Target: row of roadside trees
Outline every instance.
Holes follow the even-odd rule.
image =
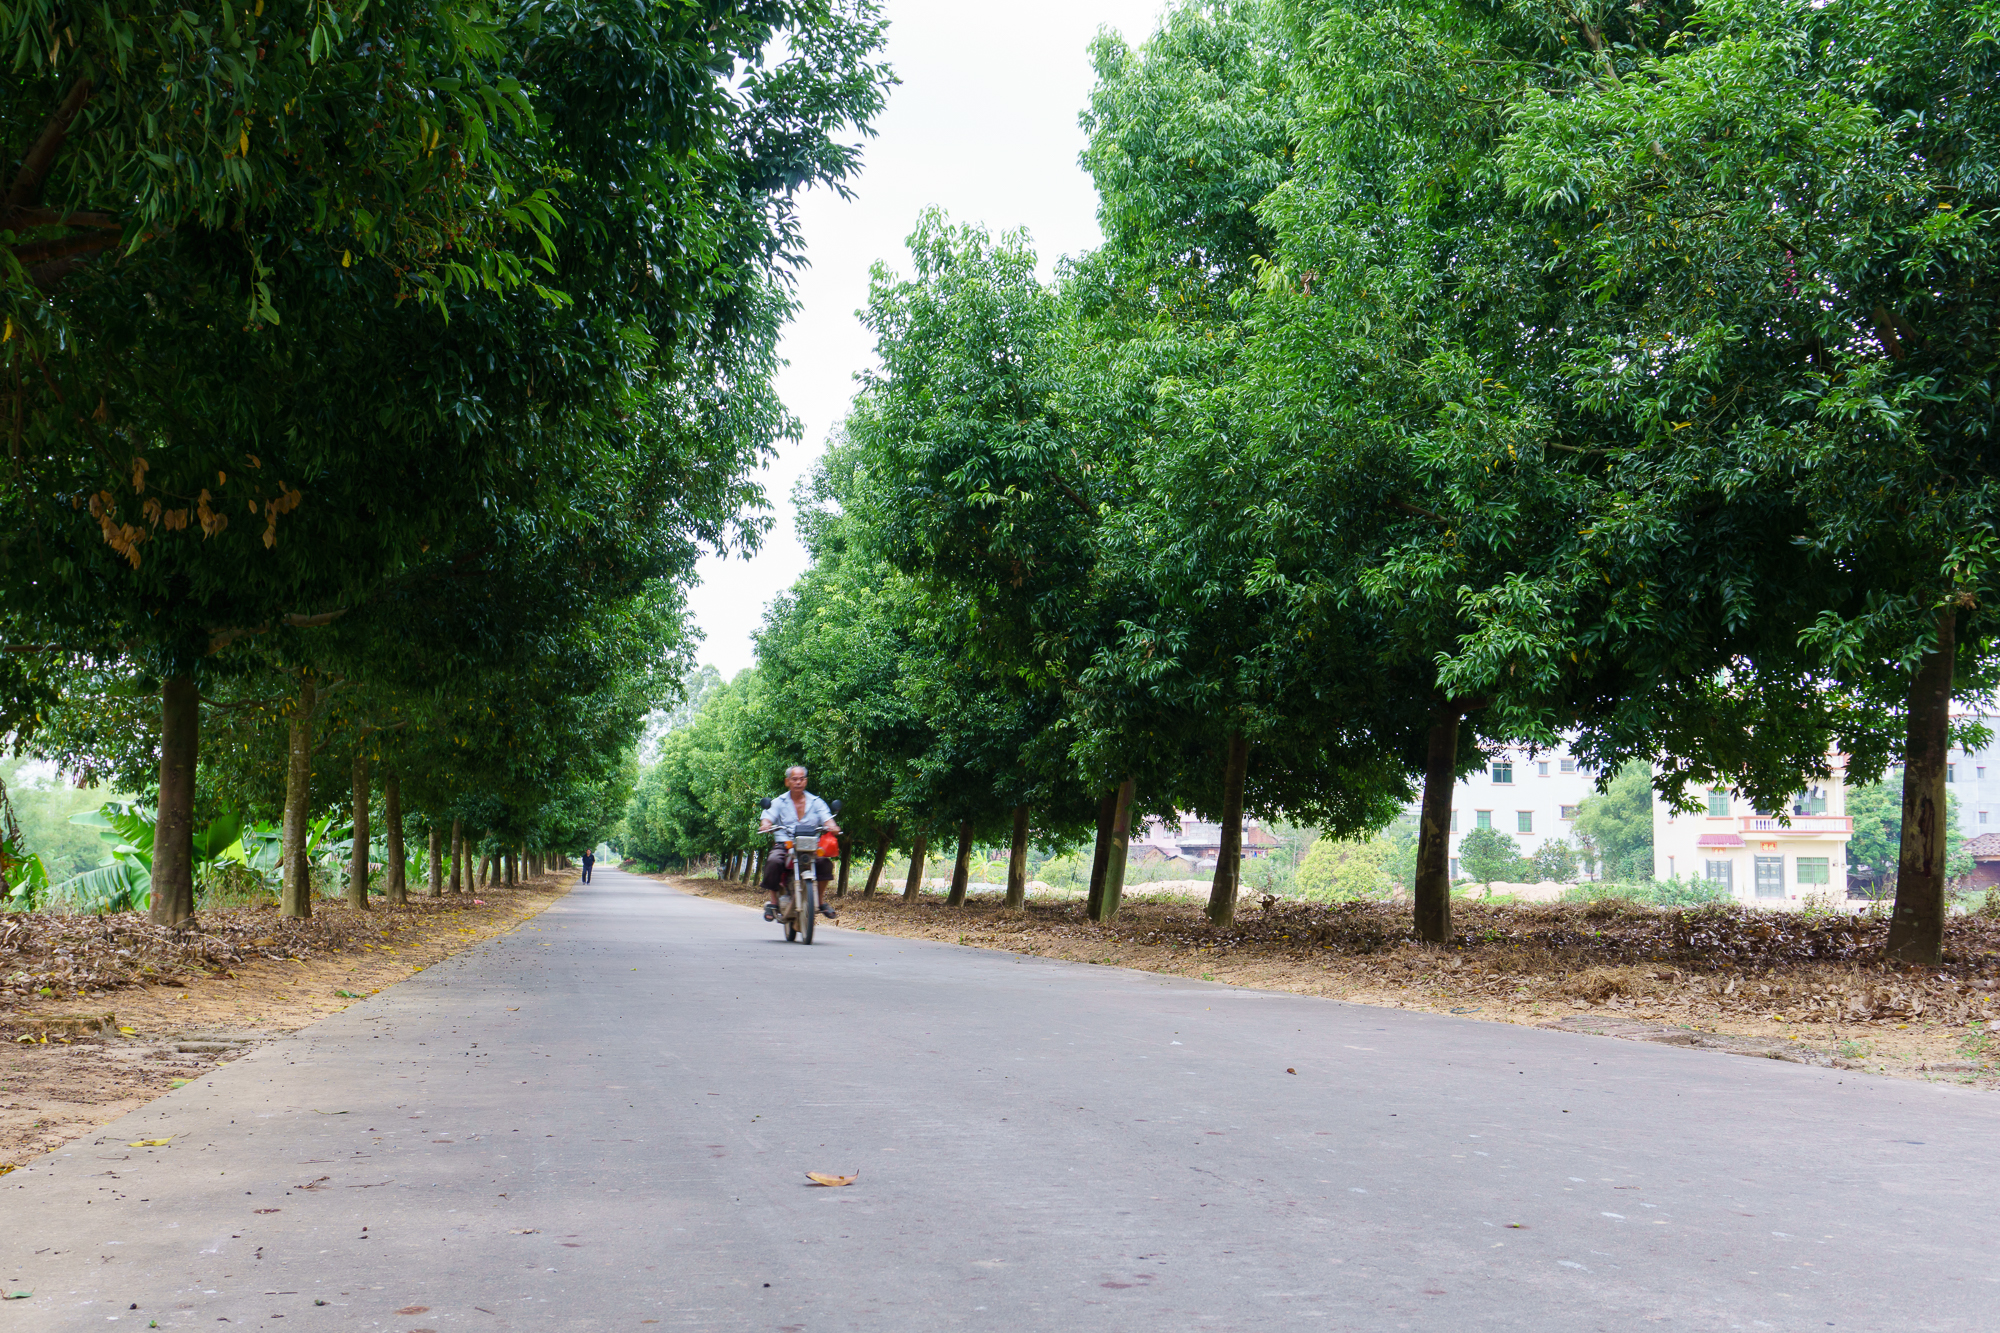
[[[350,807],[363,886],[372,809],[386,814],[393,867],[405,809],[455,860],[466,839],[536,858],[595,844],[623,808],[640,719],[676,693],[689,651],[681,596],[701,552],[752,545],[761,531],[753,468],[794,426],[771,387],[800,251],[798,192],[844,181],[886,90],[879,18],[869,0],[655,6],[389,0],[353,7],[285,0],[195,14],[177,5],[74,6],[26,0],[0,9],[10,71],[0,93],[7,179],[0,180],[0,431],[0,727],[13,747],[157,803],[150,912],[170,924],[193,913],[192,834],[217,810],[284,812],[286,913],[310,911],[305,845],[311,816],[337,802]]]
[[[1945,917],[1945,763],[1953,702],[1993,687],[1994,363],[2000,347],[1997,47],[1988,5],[1968,0],[1743,0],[1485,5],[1456,0],[1187,0],[1138,48],[1103,35],[1085,125],[1105,244],[1043,276],[1028,241],[926,215],[911,238],[908,273],[879,269],[867,312],[880,357],[817,478],[813,568],[774,610],[760,645],[759,688],[795,707],[767,721],[903,841],[1032,811],[1052,839],[1096,827],[1100,865],[1114,865],[1135,806],[1219,817],[1232,838],[1245,810],[1357,834],[1421,798],[1415,928],[1427,940],[1451,938],[1446,846],[1452,786],[1496,744],[1565,744],[1603,774],[1642,764],[1676,803],[1720,785],[1772,810],[1843,757],[1852,783],[1905,767],[1892,957],[1936,960]],[[1228,919],[1239,889],[1227,841],[1209,914]]]

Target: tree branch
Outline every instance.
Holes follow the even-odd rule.
[[[100,234],[72,235],[17,245],[13,249],[13,255],[25,268],[81,253],[97,251],[119,244],[122,232],[108,235]]]
[[[0,230],[19,230],[42,226],[65,226],[119,231],[124,225],[111,214],[91,211],[60,213],[53,209],[43,207],[19,208],[0,206]]]
[[[1433,512],[1396,497],[1391,497],[1389,502],[1391,506],[1406,513],[1440,523],[1449,522],[1445,518]]]
[[[350,608],[341,608],[334,611],[314,614],[288,613],[277,622],[251,627],[233,627],[211,631],[210,644],[206,654],[211,656],[237,641],[270,632],[279,625],[294,628],[307,628],[324,626],[347,614]]]
[[[1090,520],[1095,521],[1098,516],[1090,507],[1083,497],[1066,482],[1057,477],[1053,482],[1083,513]]]
[[[1898,335],[1899,330],[1913,342],[1917,341],[1914,329],[1887,310],[1885,306],[1877,303],[1871,312],[1875,331],[1892,358],[1899,361],[1906,358],[1907,353]]]
[[[65,142],[72,123],[92,94],[93,85],[89,77],[80,77],[72,86],[61,105],[51,117],[26,155],[5,200],[6,206],[11,209],[25,208],[39,202],[43,185],[49,170]]]

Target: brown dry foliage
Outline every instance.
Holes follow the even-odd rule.
[[[46,998],[57,1000],[87,998],[134,985],[181,987],[204,976],[225,977],[236,967],[256,961],[310,960],[392,943],[392,933],[424,928],[435,914],[460,911],[474,901],[474,892],[434,897],[413,895],[405,907],[376,903],[367,912],[355,912],[341,900],[318,901],[309,920],[283,919],[271,904],[253,908],[205,911],[180,928],[154,925],[140,912],[95,916],[28,912],[0,914],[0,1010]],[[490,898],[509,891],[480,889]]]
[[[1264,961],[1374,991],[1398,989],[1438,997],[1648,1009],[1670,1018],[1729,1015],[1842,1025],[1922,1021],[1951,1027],[1989,1018],[2000,1004],[2000,922],[1979,916],[1951,918],[1942,967],[1888,966],[1879,961],[1887,924],[1867,916],[1760,912],[1733,904],[1661,909],[1622,901],[1544,904],[1453,903],[1455,935],[1448,946],[1426,946],[1414,936],[1409,905],[1381,902],[1306,903],[1274,899],[1243,904],[1233,925],[1217,926],[1189,901],[1129,899],[1117,918],[1102,925],[1090,922],[1077,899],[1037,903],[1011,912],[989,897],[949,909],[941,896],[859,898],[851,894],[838,902],[844,924],[892,933],[1191,974]],[[755,888],[692,878],[674,881],[706,896],[762,898]]]

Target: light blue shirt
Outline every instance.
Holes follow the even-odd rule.
[[[805,792],[805,808],[802,816],[798,812],[789,790],[775,799],[767,807],[765,816],[773,825],[774,846],[780,844],[788,837],[796,838],[802,829],[806,835],[815,835],[824,824],[832,820],[832,812],[825,802],[810,792]]]

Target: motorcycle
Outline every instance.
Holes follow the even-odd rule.
[[[817,847],[820,830],[795,828],[780,845],[785,855],[784,877],[780,884],[777,919],[788,942],[799,941],[809,946],[813,941],[820,900],[820,888],[817,875]],[[841,801],[828,802],[829,811],[837,815],[841,808]],[[759,810],[768,812],[770,806],[760,801]]]

